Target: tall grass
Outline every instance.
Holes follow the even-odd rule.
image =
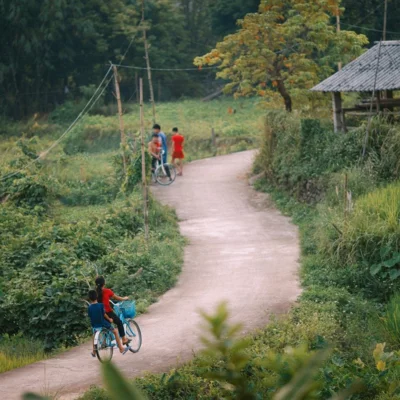
[[[39,361],[45,358],[46,356],[42,343],[37,340],[28,339],[20,335],[13,336],[3,335],[0,339],[0,373],[1,373]]]
[[[387,306],[385,314],[383,318],[384,325],[391,341],[395,343],[400,344],[400,292],[396,292],[391,298]]]
[[[400,183],[393,183],[384,188],[378,189],[361,197],[355,201],[354,210],[346,218],[341,211],[327,211],[329,217],[327,221],[329,226],[322,228],[325,233],[319,232],[320,236],[328,237],[331,242],[330,254],[336,256],[338,263],[347,264],[361,263],[364,261],[370,264],[385,260],[380,258],[388,258],[395,252],[399,251],[400,239],[400,227],[399,223],[400,211]],[[327,230],[332,234],[326,235]]]

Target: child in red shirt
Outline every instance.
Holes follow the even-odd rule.
[[[96,290],[98,297],[98,302],[104,304],[105,313],[111,318],[113,322],[117,325],[119,334],[123,345],[129,344],[130,340],[125,336],[125,332],[122,321],[120,319],[114,312],[110,304],[110,298],[118,301],[122,301],[129,300],[129,297],[121,297],[116,295],[111,289],[105,288],[105,280],[103,276],[98,276],[95,281],[96,285]]]
[[[173,134],[172,139],[172,163],[175,164],[178,171],[178,175],[181,176],[183,175],[183,162],[184,156],[183,149],[184,137],[179,133],[178,128],[174,127],[172,131]]]

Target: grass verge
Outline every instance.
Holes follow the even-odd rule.
[[[12,336],[4,335],[0,339],[0,373],[1,373],[33,363],[42,360],[48,356],[45,352],[44,347],[42,342],[38,340],[27,339],[21,335],[16,335]]]

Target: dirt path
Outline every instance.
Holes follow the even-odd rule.
[[[148,313],[138,318],[144,337],[143,347],[138,355],[114,356],[115,362],[129,378],[147,371],[165,371],[190,358],[199,346],[198,339],[200,317],[198,313],[200,308],[210,312],[221,300],[227,300],[233,316],[244,324],[244,332],[263,326],[268,320],[270,313],[285,312],[300,293],[296,273],[299,253],[297,230],[288,220],[268,205],[265,197],[253,191],[247,182],[246,175],[250,168],[254,152],[245,152],[194,162],[187,166],[184,177],[179,179],[169,187],[154,187],[154,192],[159,200],[176,208],[180,221],[181,232],[190,240],[185,252],[184,268],[177,285],[163,296],[158,303],[151,306]],[[89,356],[90,345],[86,344],[52,359],[0,375],[0,398],[10,400],[19,399],[21,393],[29,390],[46,394],[56,394],[63,399],[72,399],[92,384],[99,382],[99,362]]]

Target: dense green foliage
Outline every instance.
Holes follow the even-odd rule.
[[[195,56],[209,50],[216,40],[234,29],[236,19],[257,8],[258,1],[254,0],[243,6],[240,1],[228,2],[224,0],[214,1],[166,1],[145,0],[145,25],[140,25],[142,1],[114,0],[105,3],[99,0],[81,1],[35,1],[26,2],[0,1],[0,44],[3,56],[0,65],[0,112],[18,118],[38,112],[47,112],[66,100],[78,101],[83,98],[90,85],[97,85],[106,71],[109,60],[119,63],[132,41],[123,63],[145,68],[142,26],[147,28],[150,47],[150,59],[153,68],[179,68],[192,67],[192,61]],[[199,95],[211,91],[213,87],[213,74],[206,71],[187,71],[169,72],[153,71],[157,100]],[[124,100],[135,98],[135,75],[133,70],[122,71],[121,91]],[[113,101],[112,88],[106,95],[106,102]],[[146,71],[140,70],[139,75],[146,79]]]
[[[172,286],[180,269],[182,245],[173,215],[153,202],[150,217],[151,230],[156,232],[147,245],[142,235],[143,223],[139,195],[127,201],[117,202],[110,206],[96,209],[96,218],[84,218],[84,209],[69,220],[35,215],[10,205],[1,208],[1,289],[3,294],[0,315],[2,333],[13,333],[22,332],[29,336],[44,339],[48,348],[75,344],[79,335],[87,331],[88,325],[85,315],[85,307],[83,301],[97,273],[105,273],[109,285],[118,292],[133,296],[138,302],[139,309],[143,310],[156,296]],[[140,277],[135,279],[129,278],[141,267],[145,269]]]
[[[107,277],[107,282],[116,292],[130,296],[137,301],[139,311],[143,311],[162,293],[173,285],[181,267],[183,242],[178,232],[176,217],[172,211],[151,200],[149,217],[150,229],[150,238],[147,243],[143,237],[144,223],[140,190],[136,189],[142,173],[137,167],[138,152],[127,152],[128,172],[124,177],[121,168],[121,154],[114,154],[105,159],[99,153],[93,176],[88,176],[80,158],[72,159],[66,156],[56,161],[44,158],[20,173],[19,168],[29,164],[37,155],[37,140],[20,141],[19,156],[10,160],[4,169],[6,173],[0,183],[0,334],[21,334],[42,341],[46,350],[76,344],[80,336],[88,334],[88,326],[85,305],[83,301],[97,274],[102,273]],[[142,267],[144,273],[133,279],[133,274]],[[75,169],[80,171],[76,176]]]

